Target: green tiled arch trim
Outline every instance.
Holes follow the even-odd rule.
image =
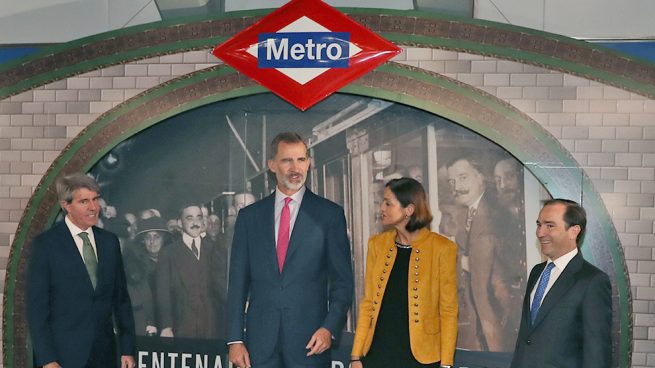
[[[443,116],[492,140],[514,155],[534,174],[553,196],[570,198],[582,201],[590,214],[588,235],[583,250],[585,257],[609,273],[613,286],[613,306],[615,311],[613,343],[615,348],[614,366],[629,367],[631,357],[632,311],[628,276],[621,247],[610,217],[592,183],[572,157],[558,141],[526,115],[495,97],[467,85],[440,75],[411,67],[388,63],[343,88],[340,92],[380,98],[408,105]],[[24,286],[26,261],[29,257],[31,239],[50,225],[55,217],[58,207],[53,183],[60,174],[78,171],[87,171],[117,144],[146,128],[174,115],[207,104],[237,97],[268,92],[262,87],[227,66],[215,66],[170,81],[134,97],[104,114],[85,129],[66,147],[50,167],[37,187],[25,210],[10,251],[5,288],[4,311],[4,362],[6,367],[30,367],[30,355],[24,310],[25,296]]]
[[[343,11],[373,31],[400,45],[437,48],[491,56],[562,71],[631,91],[655,99],[655,63],[633,58],[596,45],[549,33],[488,21],[441,16],[412,11],[344,8]],[[155,56],[194,50],[208,50],[255,22],[271,10],[252,11],[228,13],[221,16],[204,16],[146,24],[91,36],[48,48],[40,52],[4,65],[0,69],[0,99],[64,78],[101,68]]]

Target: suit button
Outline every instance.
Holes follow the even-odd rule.
[[[420,259],[421,258],[417,257],[414,259],[418,262]]]
[[[414,299],[418,299],[418,295],[414,295],[413,297]]]
[[[379,287],[377,288],[381,288],[381,285],[380,284],[376,285]]]
[[[377,305],[378,304],[377,300],[374,300],[374,304]]]
[[[417,265],[415,265],[414,268],[417,269],[420,267]]]
[[[419,323],[419,320],[417,319],[414,320],[415,323]]]
[[[384,268],[382,272],[385,273],[388,271],[385,269]]]
[[[380,281],[384,281],[384,277],[381,276],[380,279]]]
[[[385,266],[389,266],[389,262],[385,262]]]
[[[419,289],[415,287],[414,286],[413,291],[417,291]]]
[[[527,339],[526,342],[527,345],[529,345],[533,342],[529,339]]]
[[[420,253],[420,250],[418,249],[416,249],[416,253]]]
[[[414,303],[414,306],[417,307],[420,305],[418,303]]]

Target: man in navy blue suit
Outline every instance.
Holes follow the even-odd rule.
[[[134,323],[130,301],[127,290],[119,243],[115,235],[94,226],[97,222],[100,209],[99,187],[93,179],[81,174],[72,174],[59,179],[56,186],[60,204],[66,213],[65,219],[35,238],[32,245],[32,253],[27,286],[27,305],[28,323],[32,341],[35,365],[50,368],[62,367],[69,368],[114,368],[118,366],[117,357],[119,351],[121,368],[133,368],[135,364],[134,357]],[[115,327],[118,335],[116,340]]]
[[[548,368],[553,367],[610,368],[612,359],[611,334],[612,317],[611,288],[610,280],[605,273],[584,260],[578,249],[584,237],[586,225],[586,212],[577,202],[564,199],[554,199],[546,202],[539,214],[536,233],[542,252],[549,260],[535,266],[531,271],[524,300],[522,317],[511,368]]]
[[[307,147],[298,134],[282,133],[274,138],[271,147],[272,158],[268,162],[269,169],[276,175],[277,185],[275,193],[241,210],[236,221],[231,255],[227,311],[229,360],[239,367],[272,368],[331,367],[330,350],[334,338],[340,337],[352,299],[353,285],[350,248],[343,209],[336,204],[314,194],[304,186],[310,163]]]

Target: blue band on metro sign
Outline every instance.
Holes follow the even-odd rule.
[[[255,80],[279,96],[300,109],[304,110],[398,54],[401,50],[397,46],[375,34],[342,13],[319,0],[293,0],[215,48],[213,54],[244,74]]]
[[[345,32],[280,32],[278,33],[263,33],[259,35],[258,58],[258,67],[263,68],[347,68],[349,64],[349,54],[350,34]]]

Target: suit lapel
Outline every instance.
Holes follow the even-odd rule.
[[[530,329],[532,324],[530,320],[530,309],[531,305],[530,300],[530,296],[538,280],[540,275],[545,267],[546,262],[537,265],[532,271],[528,279],[526,295],[525,295],[523,303],[523,313],[522,315],[523,321]]]
[[[74,260],[75,270],[80,276],[80,280],[85,280],[85,284],[92,290],[93,290],[92,284],[82,257],[78,249],[74,239],[66,223],[62,220],[57,226],[58,226],[57,230],[62,241],[62,256],[67,257]],[[94,231],[94,238],[96,234]]]
[[[264,238],[263,244],[265,256],[264,259],[268,268],[272,270],[272,274],[280,275],[277,259],[276,242],[277,235],[275,232],[275,192],[262,200],[262,211],[258,211],[258,223],[262,225],[263,232],[262,233]]]
[[[172,246],[171,252],[175,260],[177,274],[179,275],[179,279],[187,290],[192,289],[193,288],[192,281],[193,274],[185,271],[194,270],[195,272],[199,272],[199,261],[193,253],[180,237]],[[204,244],[200,244],[200,254],[203,258],[203,250]]]
[[[582,263],[582,258],[579,252],[569,263],[548,292],[543,300],[534,323],[533,328],[536,328],[555,305],[560,302],[564,294],[566,294],[575,283],[576,279],[576,273],[580,270]]]
[[[111,256],[110,252],[110,248],[106,244],[105,239],[102,233],[98,231],[96,231],[94,226],[93,232],[96,245],[97,258],[98,262],[97,271],[97,278],[96,291],[99,289],[105,279],[108,266],[109,257]]]
[[[467,242],[470,239],[478,239],[482,236],[480,233],[487,231],[488,225],[487,221],[492,217],[489,210],[489,204],[487,198],[488,194],[485,192],[482,196],[480,201],[476,210],[475,216],[473,216],[468,234]],[[465,208],[464,217],[464,223],[466,223],[466,219],[468,215],[468,208]]]
[[[291,259],[291,258],[300,245],[301,239],[305,239],[304,233],[305,229],[310,228],[309,224],[312,218],[310,214],[312,210],[314,202],[314,194],[308,189],[306,189],[294,224],[292,233],[290,234],[289,247],[287,253],[285,262]]]

